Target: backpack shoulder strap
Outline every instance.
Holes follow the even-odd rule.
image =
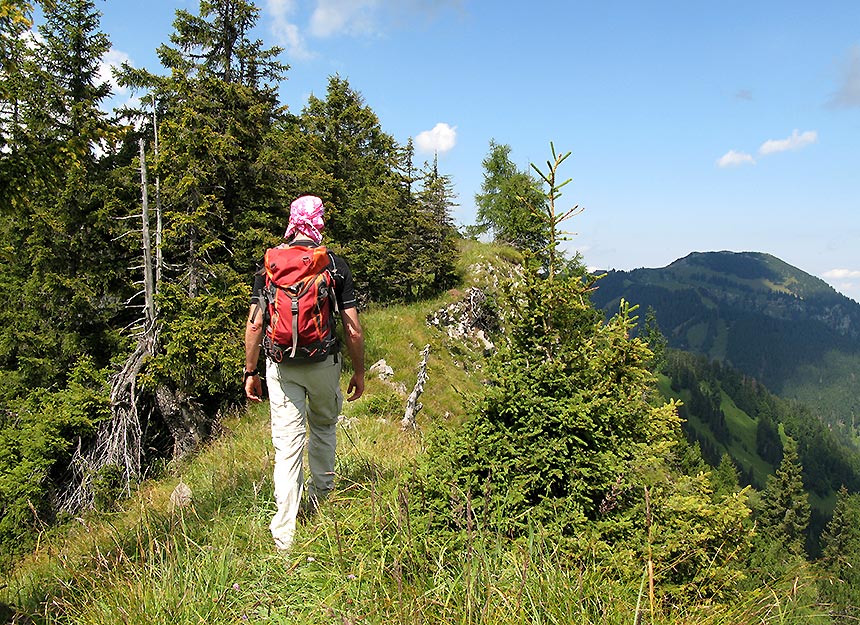
[[[340,312],[336,293],[337,287],[337,281],[340,276],[338,272],[337,266],[333,252],[327,251],[327,254],[329,258],[329,265],[328,269],[332,283],[328,293],[332,303],[332,314]]]

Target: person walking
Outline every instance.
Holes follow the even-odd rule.
[[[357,310],[352,273],[346,261],[321,247],[324,225],[322,200],[314,196],[302,196],[292,202],[284,243],[274,250],[290,250],[286,252],[267,251],[264,270],[256,273],[245,333],[244,391],[248,400],[259,403],[262,397],[262,381],[257,369],[261,347],[266,351],[266,380],[270,404],[272,440],[275,454],[273,477],[277,510],[269,524],[277,549],[285,551],[292,547],[304,486],[303,455],[307,440],[308,464],[312,476],[309,498],[312,507],[324,500],[333,488],[336,444],[336,427],[343,400],[339,384],[342,360],[339,342],[334,336],[319,349],[305,350],[304,358],[295,341],[284,348],[273,343],[273,320],[267,312],[276,290],[271,284],[276,263],[285,264],[270,258],[288,259],[299,254],[299,266],[324,252],[330,262],[327,270],[333,279],[336,308],[343,324],[346,347],[354,372],[347,386],[347,401],[354,401],[364,393],[364,337]]]

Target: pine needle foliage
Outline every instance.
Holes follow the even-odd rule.
[[[439,447],[425,448],[421,437],[399,431],[403,403],[388,385],[372,377],[363,398],[347,405],[339,436],[336,490],[317,515],[302,517],[295,549],[286,558],[275,553],[267,526],[273,510],[268,409],[262,404],[222,420],[221,435],[196,455],[174,464],[162,479],[147,481],[131,499],[120,502],[115,510],[86,513],[65,526],[40,535],[41,547],[0,581],[0,622],[169,624],[200,623],[420,623],[481,624],[562,623],[723,625],[727,623],[817,623],[811,606],[799,605],[810,582],[808,567],[792,571],[791,577],[754,588],[742,595],[708,596],[715,587],[731,590],[731,578],[721,587],[715,573],[731,573],[730,558],[743,559],[728,537],[743,542],[743,532],[726,520],[744,510],[743,493],[708,504],[708,476],[682,477],[671,469],[681,461],[672,440],[662,434],[677,425],[671,403],[650,412],[650,436],[633,450],[622,477],[596,512],[596,522],[583,522],[578,553],[572,535],[560,538],[535,522],[515,541],[483,523],[486,515],[464,496],[459,499],[463,509],[473,507],[472,524],[455,533],[425,515],[431,493],[412,478],[416,456],[435,455]],[[445,348],[447,338],[422,322],[441,302],[368,309],[361,317],[368,337],[369,362],[384,356],[396,369],[395,381],[409,381],[416,357],[415,344],[433,343],[425,407],[418,417],[422,425],[460,422],[460,391],[474,393],[483,374],[476,361],[461,367]],[[169,496],[179,479],[194,492],[188,508],[172,509]],[[654,565],[655,602],[652,610],[644,570],[649,547]],[[469,265],[495,255],[494,247],[468,249]],[[644,489],[648,486],[650,515],[645,514]]]
[[[628,305],[606,324],[587,298],[594,280],[584,272],[561,274],[555,253],[560,237],[559,225],[572,211],[556,212],[560,186],[555,184],[557,169],[566,157],[553,153],[554,161],[548,163],[546,208],[533,214],[547,226],[549,247],[531,252],[554,261],[546,265],[526,262],[522,275],[501,285],[504,336],[500,348],[489,364],[489,384],[475,401],[469,422],[457,432],[434,441],[433,466],[427,469],[427,485],[434,492],[434,509],[456,527],[479,521],[511,535],[524,535],[534,522],[562,536],[575,536],[585,520],[594,518],[631,459],[637,443],[646,440],[650,428],[648,394],[652,379],[646,367],[651,355],[644,342],[629,337],[635,320]]]
[[[860,616],[860,551],[860,494],[850,493],[843,487],[839,493],[833,515],[822,537],[823,549],[823,556],[820,563],[825,574],[819,584],[821,593],[830,607],[829,612],[840,622],[856,621]]]
[[[572,564],[597,558],[633,585],[647,570],[651,614],[703,601],[709,604],[731,601],[743,576],[741,562],[750,541],[745,491],[715,495],[709,473],[684,474],[677,405],[658,401],[652,354],[645,340],[635,337],[636,309],[623,301],[617,314],[606,322],[588,299],[596,280],[575,263],[565,262],[557,247],[564,238],[560,225],[582,209],[557,210],[560,188],[557,171],[568,155],[553,151],[547,172],[540,174],[547,188],[544,207],[532,213],[546,225],[548,246],[527,254],[520,275],[501,283],[498,296],[503,332],[498,338],[498,350],[488,363],[486,387],[474,396],[466,422],[456,430],[438,428],[431,436],[416,481],[423,494],[425,525],[432,533],[446,533],[469,549],[476,533],[512,538],[516,544],[528,544],[537,536],[552,543]]]

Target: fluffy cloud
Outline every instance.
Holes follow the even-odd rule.
[[[855,301],[860,302],[860,270],[854,269],[837,268],[827,271],[821,275],[838,291]]]
[[[762,157],[782,152],[801,149],[818,141],[818,131],[810,131],[800,132],[795,129],[787,139],[771,139],[764,142],[758,149],[758,155]],[[717,165],[722,168],[735,167],[756,163],[755,159],[750,153],[731,150],[717,160]]]
[[[759,147],[759,154],[766,155],[787,151],[800,149],[808,145],[816,143],[818,139],[818,133],[815,131],[807,131],[800,133],[795,129],[791,136],[785,139],[773,140],[767,140]]]
[[[415,139],[415,144],[418,150],[422,152],[433,153],[444,153],[449,151],[456,145],[456,127],[452,127],[445,123],[440,122],[435,125],[433,129],[419,133]]]
[[[132,64],[130,57],[124,52],[111,48],[101,59],[98,70],[98,75],[99,81],[109,83],[114,94],[125,94],[128,90],[118,84],[111,70],[119,67],[124,63]]]
[[[839,88],[832,96],[828,105],[838,108],[847,108],[860,107],[860,46],[854,45],[849,52],[849,57],[843,71],[842,83]]]
[[[860,278],[860,270],[840,269],[833,269],[824,273],[823,277],[830,279],[840,280]]]
[[[380,0],[318,0],[317,6],[310,17],[310,30],[313,35],[319,37],[327,37],[341,33],[360,34],[372,34],[376,29],[377,18],[375,13],[381,4]]]
[[[736,151],[735,150],[731,150],[725,154],[717,161],[717,165],[722,168],[735,167],[747,164],[755,164],[755,160],[750,154]]]
[[[312,58],[313,54],[307,48],[298,26],[291,20],[296,8],[295,0],[267,0],[266,7],[271,17],[271,31],[278,44],[284,47],[291,58],[298,59],[305,59]]]
[[[361,36],[377,36],[391,28],[400,28],[426,24],[445,9],[459,7],[463,0],[311,0],[303,3],[298,0],[266,0],[265,6],[270,24],[270,29],[278,44],[285,48],[291,58],[304,61],[317,55],[308,48],[307,38],[329,38],[340,35]]]

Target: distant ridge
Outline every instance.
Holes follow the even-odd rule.
[[[694,252],[662,268],[606,272],[593,296],[596,305],[610,314],[616,311],[621,298],[640,306],[640,317],[644,320],[645,310],[653,307],[659,327],[672,347],[701,354],[726,363],[764,383],[776,394],[806,402],[827,421],[857,428],[860,415],[860,304],[842,295],[823,281],[767,253],[722,251],[718,252]]]

